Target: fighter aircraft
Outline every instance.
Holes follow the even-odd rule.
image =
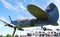
[[[8,23],[3,20],[0,19],[0,21],[1,21],[7,25],[4,26],[8,26],[14,28],[14,31],[12,37],[14,36],[16,29],[17,28],[20,30],[25,30],[21,28],[29,27],[40,26],[41,26],[41,28],[45,29],[44,28],[43,26],[46,25],[52,25],[57,26],[59,24],[57,23],[59,16],[59,14],[57,6],[53,3],[52,3],[49,5],[48,6],[45,10],[43,10],[39,7],[35,5],[31,4],[27,5],[27,8],[28,12],[31,12],[29,13],[36,17],[36,19],[29,19],[17,20],[13,21],[9,15],[9,17],[11,21],[11,24]]]

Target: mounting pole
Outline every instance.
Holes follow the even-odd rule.
[[[14,35],[16,31],[16,27],[15,27],[13,32],[12,37],[14,37]]]

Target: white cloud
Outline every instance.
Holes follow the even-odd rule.
[[[0,28],[4,26],[3,22],[0,21],[0,25]],[[5,20],[4,17],[0,17],[0,20],[3,19],[1,20]]]
[[[18,6],[24,10],[26,10],[26,8],[20,3],[18,3]]]
[[[17,20],[19,21],[20,20],[24,20],[29,19],[31,18],[20,16],[22,15],[19,15]]]
[[[34,17],[24,17],[20,15],[16,18],[19,18],[16,20],[20,21],[18,20],[26,20],[37,19]]]
[[[23,16],[19,15],[17,20],[23,20],[25,18]]]
[[[1,2],[4,6],[5,7],[8,9],[17,11],[17,8],[12,6],[10,3],[5,1],[6,0],[1,0]]]
[[[57,7],[60,7],[60,0],[54,0],[54,3],[59,6]]]
[[[59,20],[60,18],[60,9],[58,9],[59,13]]]
[[[0,28],[3,27],[3,26],[0,22]]]
[[[14,2],[16,3],[18,7],[24,10],[26,10],[26,9],[23,4],[22,2],[18,1]]]
[[[8,10],[13,10],[17,12],[18,10],[25,10],[27,9],[23,6],[22,2],[17,1],[15,0],[16,5],[14,6],[10,5],[12,4],[10,3],[5,0],[1,0],[1,2],[5,8],[10,9]],[[14,2],[13,1],[13,3],[14,3]],[[22,9],[20,9],[20,8],[21,8]]]
[[[58,24],[60,24],[60,8],[59,11],[59,15]]]

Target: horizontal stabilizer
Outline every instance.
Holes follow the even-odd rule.
[[[15,27],[13,25],[6,22],[0,19],[0,21],[4,23],[5,24],[7,25],[4,26]]]

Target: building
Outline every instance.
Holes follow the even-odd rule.
[[[40,30],[36,30],[38,31],[30,32],[29,34],[29,32],[25,35],[20,35],[20,37],[57,37],[58,35],[58,33],[54,31],[45,30],[47,31]]]

